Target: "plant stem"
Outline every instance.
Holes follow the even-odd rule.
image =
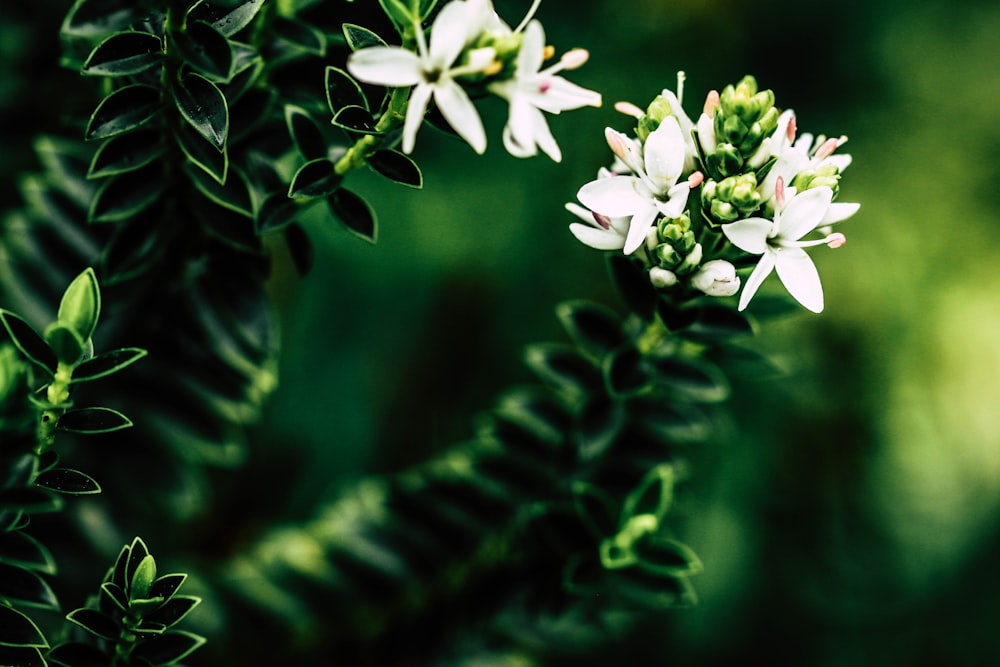
[[[368,158],[381,147],[382,135],[401,126],[404,121],[410,88],[394,88],[390,96],[389,103],[377,122],[374,129],[378,134],[365,135],[357,140],[335,164],[334,169],[338,175],[343,175],[366,164]]]

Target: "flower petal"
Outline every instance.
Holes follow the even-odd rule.
[[[571,223],[569,226],[571,233],[581,242],[590,247],[600,250],[617,250],[623,248],[625,241],[625,237],[611,230],[606,230],[587,225],[580,223]]]
[[[527,26],[523,33],[523,37],[516,63],[516,77],[522,78],[539,72],[544,59],[544,33],[541,23],[537,20],[532,20]]]
[[[465,2],[450,2],[443,7],[435,20],[431,30],[429,50],[429,59],[437,66],[444,69],[449,68],[473,35],[469,32],[474,29],[479,30],[482,26],[473,26],[475,16],[474,7]]]
[[[400,47],[390,46],[377,46],[358,50],[350,55],[347,62],[347,68],[351,75],[361,81],[372,84],[394,87],[402,87],[415,85],[421,81],[422,77],[419,58],[416,54]]]
[[[420,84],[415,87],[410,96],[404,123],[401,147],[404,153],[412,152],[415,142],[416,134],[424,118],[432,91],[431,86],[424,84]]]
[[[658,209],[650,202],[646,202],[645,207],[634,214],[630,222],[628,232],[624,246],[624,250],[625,254],[630,254],[642,246],[645,241],[647,232],[650,230],[659,213]]]
[[[683,168],[686,152],[686,145],[680,127],[676,118],[668,115],[660,124],[655,131],[648,136],[643,147],[645,172],[657,189],[657,194],[663,195],[675,184]]]
[[[556,114],[562,111],[577,109],[586,106],[600,107],[602,103],[602,96],[598,93],[582,87],[559,76],[547,76],[542,79],[546,85],[524,91],[533,105],[547,112]]]
[[[742,250],[752,254],[763,254],[767,247],[767,239],[773,227],[772,221],[761,218],[750,218],[723,225],[721,229],[730,242]]]
[[[797,240],[817,227],[823,219],[830,206],[833,194],[832,190],[828,187],[816,187],[797,194],[790,199],[778,218],[779,224],[778,236],[786,240]]]
[[[459,84],[449,78],[440,80],[434,87],[434,98],[439,109],[449,124],[477,153],[482,154],[486,148],[486,137],[484,128],[477,110],[468,96]]]
[[[820,223],[820,225],[833,224],[844,220],[854,215],[860,209],[860,204],[856,203],[832,203]]]
[[[802,248],[790,247],[792,248],[782,248],[774,252],[776,256],[776,269],[779,277],[787,290],[798,302],[811,311],[817,313],[821,312],[824,306],[822,288],[819,275],[812,260]]]
[[[764,253],[757,265],[747,280],[743,288],[738,306],[738,310],[744,310],[763,282],[773,269],[775,264],[775,258],[773,253],[769,251]]]
[[[637,177],[623,175],[597,179],[586,184],[578,191],[577,198],[588,208],[601,214],[612,217],[623,216],[631,216],[638,211],[650,205],[649,198],[639,193],[635,188]]]

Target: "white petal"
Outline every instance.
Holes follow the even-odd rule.
[[[643,148],[644,154],[645,171],[659,191],[657,194],[665,194],[676,182],[683,168],[685,156],[685,142],[676,118],[669,116],[660,123],[655,131],[648,136]]]
[[[792,247],[775,250],[777,274],[788,291],[797,301],[812,312],[818,313],[823,310],[823,295],[819,275],[812,261],[803,249]]]
[[[625,216],[631,216],[636,212],[650,205],[650,199],[638,193],[635,187],[637,179],[631,176],[613,176],[608,178],[600,178],[586,184],[578,191],[577,198],[588,208],[601,214],[612,217]]]
[[[630,254],[643,245],[647,233],[658,215],[659,211],[651,202],[647,202],[646,208],[635,213],[630,221],[628,233],[625,241],[624,248],[625,254]]]
[[[579,218],[590,224],[594,224],[593,212],[573,202],[567,202],[564,206],[566,210],[572,213]]]
[[[624,245],[625,241],[624,237],[610,230],[606,230],[579,223],[571,223],[569,226],[571,233],[580,241],[586,245],[599,250],[616,250],[621,249]]]
[[[542,112],[536,109],[532,109],[534,117],[533,126],[534,126],[533,139],[542,150],[555,162],[561,162],[561,151],[549,128]]]
[[[763,254],[767,247],[767,239],[773,227],[772,221],[761,218],[750,218],[723,225],[722,230],[725,236],[738,248],[752,254]]]
[[[832,203],[820,223],[820,225],[833,224],[844,220],[854,215],[860,209],[860,204],[856,203]]]
[[[669,218],[677,218],[681,216],[687,204],[690,188],[689,183],[685,181],[674,186],[668,191],[668,202],[661,202],[655,199],[654,202],[662,215]]]
[[[544,32],[540,22],[533,19],[527,26],[523,33],[523,39],[517,56],[516,69],[516,76],[520,78],[528,75],[537,73],[540,69],[544,59]]]
[[[791,198],[780,214],[778,236],[786,240],[797,240],[817,227],[823,219],[830,205],[832,198],[832,190],[827,187],[817,187],[798,194]]]
[[[402,143],[401,147],[404,153],[412,152],[415,142],[416,134],[422,122],[427,109],[432,90],[430,86],[421,84],[414,88],[409,98],[402,136]]]
[[[430,60],[437,66],[445,69],[451,66],[471,37],[470,30],[478,30],[482,26],[472,26],[474,13],[466,2],[450,2],[441,9],[432,27],[429,49]]]
[[[419,57],[414,53],[400,47],[386,46],[378,46],[361,49],[350,55],[347,62],[347,68],[351,75],[360,81],[373,84],[394,87],[402,87],[416,85],[422,78]]]
[[[477,153],[482,154],[486,148],[486,140],[485,131],[478,112],[470,99],[461,86],[451,79],[442,79],[434,87],[434,98],[439,109],[449,124]]]
[[[609,127],[605,129],[605,136],[609,146],[615,154],[628,169],[634,173],[643,172],[641,145],[637,142],[624,134]]]
[[[852,162],[852,158],[850,154],[833,154],[824,159],[820,164],[832,164],[837,167],[840,172],[843,172]]]
[[[765,252],[744,285],[737,310],[741,311],[745,309],[760,286],[773,269],[775,264],[775,260],[774,255],[770,252]]]
[[[567,110],[577,109],[586,106],[600,107],[603,99],[599,93],[586,89],[558,76],[548,76],[540,79],[537,87],[525,90],[532,104],[538,108],[554,114]],[[541,82],[545,82],[544,91]]]
[[[717,148],[717,142],[714,127],[714,120],[703,112],[699,118],[697,124],[698,137],[702,150],[707,154],[711,154]]]

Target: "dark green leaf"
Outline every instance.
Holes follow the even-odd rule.
[[[136,573],[141,565],[150,554],[147,546],[143,540],[137,536],[127,548],[129,554],[125,560],[124,580],[126,583],[125,590],[130,593],[129,598],[134,601],[138,596],[131,595],[130,587]],[[123,560],[120,554],[118,561]],[[116,562],[116,572],[118,568],[118,562]]]
[[[264,62],[258,51],[251,46],[235,42],[230,42],[233,54],[232,77],[221,89],[230,107],[247,92],[249,91],[263,70]]]
[[[26,487],[19,488],[7,488],[0,491],[0,507],[5,511],[21,511],[33,514],[38,514],[56,511],[62,508],[63,504],[62,499],[42,489]]]
[[[56,569],[54,560],[48,549],[42,544],[22,531],[0,532],[0,561],[5,563],[48,574],[54,574]]]
[[[159,597],[169,601],[187,578],[187,574],[181,573],[175,573],[161,576],[154,581],[149,592],[150,597]]]
[[[401,33],[415,23],[415,18],[423,18],[421,17],[412,17],[408,8],[407,3],[402,0],[378,0],[387,16],[391,19]]]
[[[87,174],[87,178],[99,178],[136,170],[148,164],[163,154],[163,148],[159,132],[152,130],[139,130],[107,139],[95,153]]]
[[[116,431],[133,426],[132,422],[124,415],[114,409],[100,407],[71,410],[61,416],[56,429],[63,431],[87,434],[96,434]]]
[[[86,75],[115,76],[135,75],[158,64],[163,58],[163,49],[161,39],[151,33],[129,31],[112,35],[100,43],[91,53],[85,62],[81,73]]]
[[[160,112],[161,106],[159,90],[151,86],[140,84],[134,84],[116,90],[102,100],[90,118],[84,135],[86,140],[104,139],[131,131],[149,122]]]
[[[331,211],[345,226],[350,232],[374,245],[377,239],[377,219],[374,211],[366,201],[359,196],[343,188],[338,188],[328,199]]]
[[[68,365],[72,365],[79,361],[84,351],[85,342],[75,330],[56,322],[47,328],[45,334],[45,340],[61,363]]]
[[[178,110],[195,131],[214,145],[219,152],[223,151],[227,140],[229,120],[227,103],[225,98],[215,84],[199,74],[190,73],[174,84],[171,89]]]
[[[295,201],[282,194],[270,196],[263,204],[258,213],[256,221],[256,230],[258,235],[271,231],[282,229],[291,224],[301,212]]]
[[[55,595],[47,583],[39,576],[33,572],[16,566],[0,563],[0,599],[36,607],[58,610],[59,606]]]
[[[64,21],[61,29],[63,33],[80,37],[93,38],[126,28],[133,20],[134,3],[129,0],[77,0],[69,11]]]
[[[97,482],[87,475],[79,471],[67,468],[56,468],[42,473],[35,481],[36,485],[58,493],[72,495],[83,495],[100,493],[101,489]]]
[[[157,226],[145,224],[151,222],[144,216],[139,216],[117,226],[110,240],[105,246],[100,259],[101,273],[106,285],[120,283],[141,274],[153,265],[158,257],[166,251],[166,244],[159,242],[164,230]]]
[[[651,536],[639,540],[635,543],[634,547],[639,560],[639,567],[645,570],[656,574],[674,577],[687,576],[699,573],[703,570],[703,566],[695,553],[688,546],[668,538]]]
[[[563,576],[563,586],[573,594],[591,597],[603,594],[606,588],[606,573],[599,560],[591,555],[574,555],[567,563]]]
[[[653,316],[658,295],[650,282],[646,273],[640,263],[630,257],[617,253],[608,253],[608,260],[609,272],[613,282],[627,307],[645,320],[650,320]]]
[[[722,340],[754,334],[754,326],[750,319],[745,315],[731,308],[714,304],[707,304],[696,308],[697,316],[693,323],[683,332],[684,337],[702,340]]]
[[[214,144],[195,131],[186,124],[178,128],[175,134],[178,144],[191,163],[208,174],[219,183],[225,183],[227,179],[229,162],[228,157],[228,151],[224,150],[220,153]]]
[[[362,107],[350,105],[341,108],[336,112],[332,121],[334,125],[351,132],[355,132],[365,134],[379,134],[374,128],[375,122],[369,111]]]
[[[0,309],[0,318],[11,340],[21,353],[30,361],[46,372],[51,376],[55,374],[58,362],[55,354],[41,336],[35,331],[33,327],[20,317],[8,311]]]
[[[260,240],[256,233],[252,217],[234,211],[227,207],[221,207],[211,200],[204,198],[196,198],[191,203],[192,211],[199,222],[212,237],[241,252],[256,254],[261,251]]]
[[[147,351],[139,348],[121,348],[100,354],[74,368],[71,383],[76,383],[94,380],[117,372],[146,356]]]
[[[343,108],[349,106],[356,106],[368,111],[369,107],[367,99],[358,83],[345,71],[336,67],[328,66],[325,72],[327,100],[331,113],[335,115]]]
[[[183,631],[175,631],[148,638],[137,646],[132,653],[132,657],[146,660],[155,665],[162,665],[171,664],[182,659],[194,651],[205,642],[205,638]]]
[[[39,465],[40,461],[39,457],[32,453],[25,453],[15,459],[11,462],[7,464],[7,476],[3,486],[4,488],[11,487],[24,487],[29,486],[39,471]]]
[[[322,32],[308,23],[280,16],[276,16],[272,21],[272,26],[277,37],[302,51],[318,56],[324,56],[326,51],[326,38]]]
[[[606,493],[594,486],[584,482],[574,482],[572,489],[574,506],[579,516],[595,539],[602,539],[615,533],[618,527],[618,520],[617,513],[612,500]]]
[[[157,610],[145,618],[146,621],[162,624],[166,628],[174,625],[179,622],[201,602],[200,598],[192,596],[176,596],[168,600]]]
[[[570,301],[559,304],[556,309],[556,314],[573,342],[592,358],[600,359],[625,342],[625,337],[621,329],[621,318],[611,310],[601,305],[584,301]]]
[[[173,42],[184,61],[193,69],[216,82],[225,82],[231,79],[233,67],[233,52],[228,39],[211,24],[201,21],[189,21],[184,31],[177,31],[172,34]]]
[[[386,46],[387,44],[384,40],[371,30],[355,24],[349,23],[344,23],[342,27],[345,38],[349,47],[353,52],[363,48],[374,46]]]
[[[314,250],[311,242],[308,236],[301,226],[297,224],[290,224],[284,228],[283,232],[288,249],[296,269],[300,275],[307,275],[310,271],[313,265],[314,257]]]
[[[630,396],[641,392],[647,388],[652,380],[650,376],[641,354],[632,345],[625,345],[607,356],[603,364],[606,385],[612,396]]]
[[[559,343],[532,344],[525,349],[524,359],[526,364],[540,379],[553,386],[574,395],[586,394],[602,387],[602,378],[598,369],[573,346]]]
[[[378,173],[398,183],[418,189],[422,187],[422,174],[416,163],[406,155],[395,150],[383,149],[377,151],[368,158],[369,165]]]
[[[97,610],[85,608],[81,608],[73,611],[65,617],[68,620],[83,628],[93,635],[103,639],[113,640],[118,638],[121,631],[118,625],[112,618]]]
[[[0,646],[13,647],[29,647],[48,648],[48,642],[33,621],[27,616],[22,613],[4,605],[0,605]]]
[[[77,642],[71,642],[56,646],[48,653],[47,657],[50,663],[64,667],[107,667],[113,663],[112,658],[93,646]]]
[[[696,596],[687,577],[674,577],[655,574],[640,567],[634,567],[626,570],[620,570],[615,573],[613,579],[614,590],[624,600],[642,609],[668,609],[689,607],[696,603]]]
[[[690,404],[674,405],[657,397],[657,399],[632,401],[632,411],[636,420],[642,428],[658,439],[663,440],[670,444],[689,444],[703,442],[713,434],[713,424],[703,410],[696,405]]]
[[[248,218],[253,218],[253,206],[248,184],[239,170],[235,169],[228,175],[225,184],[220,184],[215,178],[193,164],[187,164],[185,169],[197,189],[206,197],[216,204]]]
[[[94,223],[116,222],[130,218],[153,205],[164,191],[165,185],[160,164],[153,163],[139,170],[120,174],[109,178],[100,188],[92,201],[88,214],[88,221]]]
[[[513,438],[520,441],[522,433],[527,433],[535,443],[545,443],[545,445],[526,448],[519,442],[513,444],[516,449],[537,457],[540,451],[546,454],[555,446],[562,442],[569,420],[560,403],[550,393],[531,389],[515,389],[504,394],[499,400],[493,412],[494,421],[493,428],[495,436],[505,444],[509,444],[510,426],[515,425],[519,431]]]
[[[46,667],[47,664],[43,657],[40,649],[36,647],[10,647],[0,645],[0,665],[12,665],[18,667]]]
[[[591,396],[584,404],[578,416],[576,428],[574,433],[581,460],[592,461],[606,452],[617,437],[625,421],[625,412],[623,403],[602,395]]]
[[[661,385],[683,394],[694,400],[705,402],[718,402],[726,399],[729,394],[729,387],[725,375],[715,366],[703,361],[687,360],[673,357],[650,360],[655,373],[655,380]]]
[[[662,322],[667,329],[673,332],[680,332],[684,331],[694,323],[698,316],[697,309],[676,304],[666,298],[660,298],[656,304],[656,310],[659,317]]]
[[[629,493],[624,503],[620,525],[624,525],[631,517],[642,514],[649,514],[655,516],[658,520],[662,520],[672,504],[673,496],[674,473],[672,467],[668,464],[662,464],[657,466],[645,475],[636,488]]]
[[[265,0],[248,0],[232,9],[224,5],[219,5],[206,2],[200,4],[192,10],[188,17],[189,20],[199,20],[211,23],[214,28],[227,37],[232,36],[250,24],[263,4]]]
[[[289,105],[285,107],[285,119],[289,132],[300,152],[307,160],[314,160],[327,156],[327,143],[320,128],[308,112],[300,107]]]
[[[288,196],[294,199],[310,199],[320,197],[327,197],[335,192],[343,180],[343,176],[335,171],[333,162],[325,158],[321,158],[306,163],[299,168],[294,175],[289,187]]]

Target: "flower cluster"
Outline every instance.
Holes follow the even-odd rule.
[[[645,110],[622,102],[615,107],[638,120],[633,137],[609,128],[604,133],[616,160],[580,189],[575,202],[566,206],[581,222],[570,223],[570,230],[582,243],[600,250],[620,250],[643,261],[651,283],[661,290],[694,290],[711,296],[726,297],[738,293],[741,283],[736,267],[757,262],[743,286],[738,309],[744,310],[766,277],[774,270],[790,294],[807,309],[818,313],[824,308],[820,277],[804,248],[820,245],[839,247],[846,237],[830,227],[856,213],[859,204],[835,203],[841,172],[851,163],[850,155],[834,153],[847,139],[796,135],[796,120],[793,111],[778,112],[772,90],[758,91],[756,80],[749,76],[721,91],[708,94],[701,116],[694,123],[681,107],[684,73],[680,73],[677,93],[665,89]]]
[[[601,95],[570,82],[557,74],[561,71],[575,69],[586,62],[589,53],[582,49],[570,50],[552,65],[542,67],[555,51],[546,44],[542,25],[532,18],[541,0],[536,0],[526,16],[514,30],[498,17],[490,0],[454,0],[441,8],[427,36],[420,16],[412,16],[413,43],[400,46],[373,46],[360,49],[350,56],[346,68],[358,81],[395,88],[412,87],[406,109],[402,135],[402,150],[407,153],[413,150],[417,133],[432,100],[448,124],[479,154],[485,151],[487,141],[484,127],[470,95],[493,93],[509,103],[509,118],[503,133],[503,142],[509,152],[518,157],[534,156],[539,149],[556,161],[561,161],[561,152],[547,125],[542,111],[554,114],[587,106],[601,106]]]

